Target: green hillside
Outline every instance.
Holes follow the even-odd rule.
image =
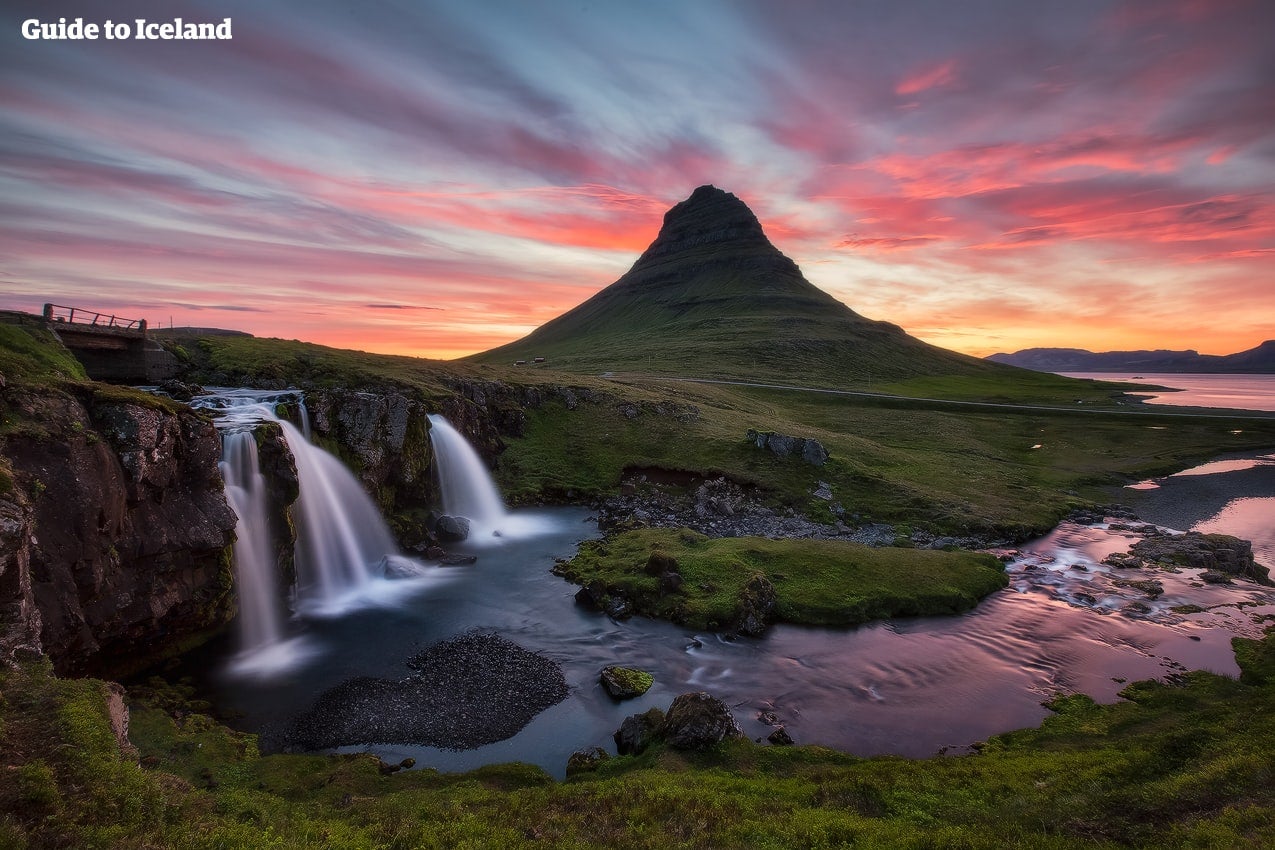
[[[523,339],[469,358],[482,363],[509,363],[543,357],[552,368],[578,372],[639,372],[697,377],[795,381],[809,386],[850,387],[927,375],[996,376],[1020,371],[922,343],[891,323],[868,320],[805,280],[799,268],[771,244],[754,214],[735,195],[704,185],[668,212],[658,237],[623,277],[579,306],[549,322]]]

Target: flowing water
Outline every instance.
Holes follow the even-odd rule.
[[[1111,702],[1125,682],[1200,668],[1235,676],[1231,635],[1259,636],[1261,615],[1275,613],[1275,594],[1250,583],[1204,585],[1196,572],[1115,571],[1100,563],[1108,554],[1127,550],[1138,535],[1106,524],[1089,527],[1066,523],[1014,554],[1007,568],[1012,584],[963,616],[886,621],[851,630],[775,626],[764,639],[735,639],[638,618],[618,623],[574,604],[576,587],[552,575],[551,565],[598,529],[583,509],[506,511],[473,449],[444,420],[432,417],[431,432],[445,484],[445,510],[469,517],[477,533],[457,548],[478,555],[474,566],[436,567],[401,557],[361,494],[346,493],[344,469],[288,423],[282,424],[300,473],[306,545],[298,551],[296,596],[257,606],[260,572],[275,575],[269,548],[259,549],[251,522],[241,521],[240,588],[245,597],[241,620],[248,649],[210,683],[222,708],[240,714],[244,727],[263,732],[266,742],[327,689],[355,676],[403,678],[406,659],[433,643],[475,628],[495,631],[560,663],[571,694],[511,739],[461,753],[408,745],[361,747],[394,762],[411,755],[419,765],[458,770],[511,759],[536,763],[560,777],[571,751],[608,742],[624,717],[652,706],[665,707],[681,692],[704,689],[729,702],[747,734],[760,738],[781,722],[800,743],[819,743],[861,755],[960,752],[993,734],[1037,724],[1048,712],[1040,703],[1055,694],[1081,692]],[[1150,482],[1143,499],[1232,475],[1263,476],[1251,492],[1275,496],[1275,456],[1259,455]],[[227,482],[237,511],[251,517],[262,483],[253,474],[255,445],[238,424],[225,425]],[[596,681],[601,667],[615,662],[652,671],[656,685],[640,699],[618,705]],[[228,419],[274,419],[276,398],[242,404],[222,401]],[[1275,533],[1268,522],[1247,528],[1266,564],[1275,560]],[[1235,506],[1222,502],[1202,527],[1235,532]],[[1161,580],[1165,592],[1157,600],[1116,582],[1120,578]],[[288,600],[294,615],[277,622]],[[1178,613],[1188,604],[1205,609],[1193,614]],[[1229,481],[1220,488],[1250,492]]]

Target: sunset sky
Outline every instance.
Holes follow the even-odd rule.
[[[1183,348],[1230,354],[1275,337],[1275,4],[1267,0],[1158,0],[1107,2],[616,0],[482,0],[366,2],[64,2],[48,0],[0,6],[0,308],[38,310],[45,300],[178,325],[214,326],[379,352],[453,358],[516,339],[617,279],[656,235],[664,210],[707,182],[736,194],[754,209],[771,239],[813,282],[868,318],[891,320],[925,341],[977,355],[1028,347]],[[230,41],[31,41],[21,37],[24,18],[233,20]]]

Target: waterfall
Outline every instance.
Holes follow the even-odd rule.
[[[242,649],[250,654],[282,640],[282,628],[277,573],[267,519],[265,477],[260,473],[255,437],[249,430],[223,434],[223,458],[221,465],[227,498],[238,517],[234,547],[235,572],[239,598],[239,625]]]
[[[294,557],[297,580],[294,608],[300,613],[338,614],[372,601],[382,603],[386,594],[373,585],[390,570],[399,578],[420,575],[417,563],[399,555],[390,531],[376,506],[353,475],[336,457],[310,442],[308,415],[299,391],[213,390],[211,394],[196,399],[193,405],[216,411],[223,442],[222,472],[228,500],[237,517],[234,551],[241,651],[231,668],[236,672],[267,676],[295,665],[313,652],[298,638],[285,637],[285,597],[275,559],[275,542],[271,537],[266,483],[260,467],[254,428],[265,421],[277,423],[295,463],[300,493],[291,510],[297,533]],[[276,414],[278,403],[293,403],[300,414],[304,432]]]
[[[300,601],[320,611],[339,609],[351,594],[356,593],[372,578],[382,574],[382,561],[389,555],[397,555],[397,549],[387,526],[378,509],[357,480],[336,457],[310,442],[289,421],[277,420],[280,424],[297,468],[300,491],[293,513],[297,526],[296,560]]]
[[[430,415],[430,437],[437,466],[444,512],[450,515],[464,517],[471,522],[471,538],[488,537],[500,531],[507,518],[506,508],[485,465],[473,447],[442,415]]]
[[[532,513],[512,513],[508,511],[487,468],[473,446],[440,414],[429,415],[431,441],[439,480],[444,513],[470,520],[469,544],[491,544],[501,540],[520,539],[544,534],[554,528],[553,519]]]

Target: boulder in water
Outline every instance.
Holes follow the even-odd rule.
[[[600,676],[601,683],[610,696],[617,700],[631,699],[642,695],[653,685],[653,677],[644,671],[613,665],[602,668]]]
[[[444,515],[439,517],[435,527],[435,534],[441,541],[456,542],[463,541],[468,538],[470,531],[470,521],[463,517]]]
[[[675,748],[689,750],[703,750],[727,739],[743,737],[743,733],[725,703],[705,692],[693,692],[678,696],[672,703],[664,720],[663,734],[668,743]]]

